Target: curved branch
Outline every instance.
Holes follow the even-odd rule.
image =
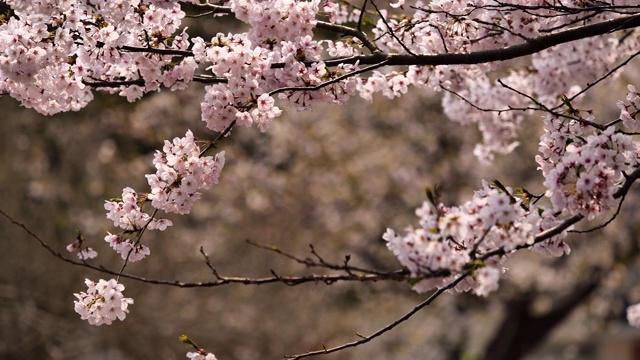
[[[624,194],[618,204],[618,205],[615,212],[609,219],[602,223],[598,225],[585,230],[570,230],[567,232],[572,233],[587,233],[599,230],[606,227],[607,226],[616,219],[618,215],[619,215],[623,204],[626,197],[626,194]]]
[[[88,268],[103,273],[151,284],[162,285],[184,288],[209,287],[215,287],[229,284],[260,285],[274,283],[283,283],[287,285],[297,285],[305,283],[320,283],[331,284],[340,281],[374,282],[384,280],[404,281],[412,278],[406,270],[396,270],[385,273],[373,271],[361,271],[362,269],[351,267],[349,271],[345,270],[345,274],[327,275],[321,275],[315,274],[303,276],[279,276],[271,269],[273,276],[260,278],[229,277],[218,274],[211,266],[205,253],[205,261],[213,272],[217,280],[209,282],[189,282],[152,279],[109,269],[99,265],[91,264],[85,261],[77,261],[64,256],[64,255],[53,248],[25,225],[14,219],[0,208],[0,214],[15,225],[23,229],[29,236],[33,238],[52,255],[67,263],[77,266]],[[328,269],[329,266],[322,266]]]
[[[89,81],[83,80],[82,83],[87,86],[95,88],[111,88],[123,86],[145,86],[146,82],[142,79],[137,79],[133,80],[111,81]]]
[[[613,198],[616,199],[620,198],[628,193],[628,192],[635,181],[640,178],[640,167],[639,167],[630,174],[626,176],[625,181],[621,187],[621,188],[616,191],[613,195]]]
[[[468,268],[454,280],[444,287],[439,289],[428,298],[402,317],[369,336],[361,336],[360,340],[344,344],[333,348],[307,352],[303,354],[284,356],[288,359],[299,359],[311,356],[327,354],[363,344],[387,332],[408,319],[420,310],[431,303],[444,292],[450,290],[458,283],[471,274],[472,269]],[[555,227],[542,232],[535,237],[534,244],[521,245],[515,249],[527,248],[560,234],[571,226],[584,218],[584,216],[577,214],[567,219],[562,223]],[[636,179],[640,178],[640,168],[637,168],[632,174],[628,176],[622,187],[614,194],[614,198],[624,197]],[[482,259],[497,255],[503,255],[507,253],[501,249],[494,252],[485,254]],[[573,304],[568,302],[562,309],[569,308]],[[592,291],[591,287],[587,287],[586,293]]]
[[[327,66],[334,66],[341,63],[353,63],[358,62],[364,65],[374,64],[384,60],[388,60],[388,65],[421,65],[426,66],[476,64],[509,60],[533,54],[554,46],[578,40],[601,35],[615,31],[633,28],[640,26],[640,14],[634,15],[582,26],[560,32],[531,39],[527,42],[505,48],[480,51],[469,53],[452,53],[432,55],[419,54],[415,56],[408,54],[374,54],[326,61]]]
[[[362,339],[331,348],[314,351],[310,351],[303,354],[293,355],[285,355],[285,359],[294,359],[294,360],[317,355],[322,355],[331,353],[346,349],[351,347],[355,347],[368,342],[380,336],[396,327],[410,318],[423,308],[431,304],[436,299],[445,292],[453,288],[466,277],[470,275],[471,271],[470,270],[465,272],[445,286],[436,291],[425,300],[416,306],[410,311],[401,317],[391,323],[368,336],[363,336],[355,333]]]
[[[179,1],[180,5],[183,9],[187,8],[196,10],[198,13],[194,15],[186,15],[189,17],[197,17],[209,15],[228,15],[232,13],[231,8],[227,6],[208,4],[210,3],[197,4],[186,2]],[[201,13],[200,11],[205,11]]]
[[[534,242],[531,244],[517,245],[512,251],[521,250],[519,249],[529,248],[536,244],[550,239],[555,236],[559,235],[573,225],[584,219],[584,216],[580,214],[575,214],[562,222],[561,224],[540,233],[534,237]],[[622,185],[612,196],[615,200],[624,197],[628,192],[635,181],[640,178],[640,167],[638,167],[630,174],[626,176],[625,181]],[[494,256],[502,256],[508,252],[503,249],[498,249],[484,254],[480,257],[481,261]]]
[[[356,272],[366,274],[386,276],[392,272],[385,272],[362,268],[350,265],[349,262],[351,258],[350,255],[346,255],[343,264],[333,264],[326,261],[318,253],[313,245],[309,245],[311,254],[318,260],[314,260],[310,258],[301,258],[282,250],[275,246],[266,246],[247,239],[246,241],[249,245],[278,254],[308,267],[319,267],[339,271],[343,271],[350,274]],[[403,271],[394,271],[395,274],[401,274]],[[409,275],[408,270],[402,275]],[[202,254],[206,257],[207,258],[206,254]]]
[[[153,284],[187,288],[198,287],[212,287],[230,284],[259,285],[271,283],[284,283],[290,285],[296,285],[311,282],[323,282],[328,284],[340,281],[373,281],[390,280],[399,281],[417,279],[405,270],[399,270],[388,272],[380,272],[350,267],[338,266],[325,263],[315,263],[325,268],[343,270],[346,274],[329,275],[279,276],[272,271],[273,276],[264,278],[249,278],[221,276],[213,269],[217,281],[207,282],[187,282],[150,279],[135,275],[122,273],[83,261],[76,261],[68,258],[55,250],[25,225],[15,220],[0,208],[0,214],[15,225],[21,228],[31,237],[38,241],[49,253],[67,263],[92,269],[104,273],[147,283]],[[533,244],[525,244],[517,246],[512,250],[498,249],[483,254],[477,259],[484,260],[496,256],[502,256],[517,250],[526,249],[560,234],[584,218],[582,214],[576,214],[554,227],[535,235]],[[624,184],[612,195],[616,200],[628,192],[633,184],[640,176],[640,168],[627,175]],[[444,277],[452,275],[450,271],[442,270],[418,278],[421,279],[437,277]],[[472,271],[474,264],[472,263],[464,267],[463,273]]]

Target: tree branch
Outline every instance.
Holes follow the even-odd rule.
[[[347,59],[326,60],[325,65],[332,66],[342,63],[353,63],[358,62],[364,65],[374,64],[384,60],[388,60],[388,65],[421,65],[425,66],[477,64],[499,61],[505,61],[530,55],[560,44],[601,35],[615,31],[633,28],[640,26],[640,14],[633,15],[578,27],[556,33],[533,38],[524,43],[504,48],[466,53],[454,53],[431,55],[419,54],[415,56],[408,54],[375,54],[351,57]]]
[[[434,292],[434,293],[407,313],[393,322],[368,336],[360,336],[360,340],[355,341],[331,348],[315,351],[310,351],[303,354],[291,355],[285,355],[285,359],[291,359],[295,360],[312,356],[328,354],[349,348],[358,346],[368,342],[388,332],[410,318],[415,314],[425,307],[429,305],[443,293],[453,288],[466,277],[470,275],[471,271],[466,271],[450,283]]]
[[[559,32],[530,39],[528,42],[504,48],[465,53],[450,53],[430,55],[422,54],[391,54],[378,52],[372,54],[341,58],[328,59],[324,61],[326,66],[336,66],[342,64],[374,65],[386,61],[387,66],[406,65],[436,66],[441,65],[469,65],[500,61],[505,61],[530,55],[560,44],[601,35],[615,31],[634,28],[640,26],[640,14],[610,20],[582,26]],[[164,55],[187,56],[194,56],[191,51],[172,49],[143,48],[126,46],[121,50],[133,52],[146,52]],[[273,63],[271,68],[285,68],[285,63]],[[307,66],[315,62],[305,62]]]

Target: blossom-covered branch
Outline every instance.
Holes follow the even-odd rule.
[[[248,284],[282,283],[292,285],[313,282],[408,280],[417,292],[435,291],[432,296],[401,318],[366,338],[330,349],[291,356],[297,358],[333,352],[364,343],[391,330],[450,289],[485,296],[498,289],[504,263],[516,250],[527,249],[555,257],[570,253],[566,232],[582,219],[598,219],[613,209],[640,175],[640,144],[633,137],[639,125],[640,97],[632,84],[625,100],[617,101],[620,119],[605,124],[593,109],[580,110],[582,96],[595,85],[614,78],[638,53],[640,46],[640,7],[633,1],[566,2],[538,1],[523,5],[516,1],[419,1],[409,7],[403,0],[386,4],[370,0],[358,7],[349,2],[310,0],[229,0],[216,2],[155,0],[129,1],[7,1],[0,3],[0,94],[8,94],[23,105],[48,115],[64,111],[78,111],[92,101],[94,89],[117,93],[133,103],[152,91],[181,91],[195,82],[205,84],[200,114],[207,129],[220,134],[212,141],[196,139],[191,131],[164,143],[152,160],[156,172],[145,175],[151,190],[141,193],[127,186],[120,197],[105,201],[107,216],[119,230],[103,238],[123,258],[122,270],[115,272],[85,261],[98,255],[80,233],[67,250],[77,253],[81,261],[66,259],[24,226],[2,213],[60,259],[118,277],[110,280],[86,280],[87,291],[76,294],[75,310],[94,326],[124,319],[133,300],[124,297],[120,278],[181,287],[210,287],[235,283]],[[525,188],[512,189],[498,181],[485,181],[469,200],[457,206],[444,205],[434,194],[416,211],[420,223],[401,234],[389,228],[382,237],[405,270],[387,272],[351,266],[347,257],[342,265],[327,262],[312,248],[313,259],[302,259],[281,251],[273,251],[303,265],[338,272],[328,275],[282,276],[274,272],[267,278],[222,277],[202,250],[204,259],[215,280],[197,283],[148,279],[122,273],[128,263],[146,258],[151,252],[146,232],[167,229],[173,223],[161,213],[189,214],[203,191],[218,183],[225,163],[225,151],[206,155],[237,126],[255,127],[265,133],[285,109],[308,110],[321,103],[345,104],[356,95],[372,102],[376,96],[399,97],[415,89],[445,90],[442,102],[445,114],[455,122],[477,125],[483,137],[472,153],[485,163],[516,148],[518,134],[534,109],[544,114],[544,128],[536,161],[543,176],[544,196],[533,197]],[[246,24],[245,30],[202,37],[191,35],[183,24],[188,8],[194,19],[226,15]],[[203,351],[195,345],[191,358],[207,358]],[[636,307],[629,309],[633,324],[638,319]]]

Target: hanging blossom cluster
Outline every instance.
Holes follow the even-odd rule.
[[[623,181],[625,172],[629,172],[640,165],[640,146],[628,135],[618,132],[611,126],[602,131],[588,130],[584,123],[576,120],[568,121],[549,114],[545,119],[545,131],[541,138],[539,150],[541,154],[535,157],[545,178],[544,184],[547,189],[546,194],[551,200],[553,211],[567,211],[571,214],[580,214],[592,219],[615,206],[613,195]],[[593,121],[593,115],[584,120]]]
[[[162,151],[157,151],[153,161],[157,171],[146,176],[152,192],[140,195],[134,190],[128,187],[124,189],[121,198],[107,201],[104,206],[107,211],[107,218],[113,221],[114,225],[124,230],[116,234],[108,233],[104,240],[126,261],[135,262],[143,259],[150,254],[150,248],[140,242],[144,231],[158,230],[163,231],[173,223],[169,220],[155,217],[158,209],[168,213],[189,214],[194,203],[202,195],[198,190],[207,189],[217,183],[225,161],[223,150],[214,156],[203,156],[192,132],[188,131],[183,138],[174,138],[172,142],[166,141]],[[105,300],[97,301],[103,295],[105,284],[109,283],[109,289],[115,289],[113,299],[122,300],[120,292],[124,287],[112,279],[107,282],[103,280],[96,285],[89,280],[85,281],[89,287],[88,293],[77,294],[76,311],[92,325],[108,324],[116,317],[123,319],[127,304],[122,305],[122,311],[118,312],[111,302]],[[77,256],[83,259],[94,258],[98,254],[91,248],[83,246],[80,238],[66,248],[69,252],[79,251]],[[144,211],[145,205],[150,203],[152,210]],[[105,317],[110,311],[116,314],[111,317]]]
[[[84,292],[73,294],[77,299],[74,303],[76,312],[81,315],[81,318],[88,321],[92,325],[99,326],[105,324],[109,325],[115,320],[124,320],[128,311],[128,306],[133,303],[133,299],[124,297],[122,293],[125,287],[114,279],[106,280],[100,280],[96,283],[86,278],[85,283],[88,289]]]
[[[387,241],[387,246],[418,281],[414,286],[414,291],[423,292],[444,286],[467,270],[472,270],[472,276],[466,278],[454,288],[458,291],[472,291],[479,295],[485,296],[498,288],[498,282],[505,269],[501,266],[505,259],[503,255],[511,252],[520,246],[534,245],[535,235],[560,223],[548,210],[527,206],[519,199],[513,197],[509,188],[502,190],[485,182],[482,189],[477,191],[471,200],[458,207],[452,207],[426,202],[416,212],[420,222],[420,228],[409,228],[404,235],[398,235],[393,229],[388,229],[382,238]],[[561,240],[566,236],[564,232],[532,247],[536,251],[556,256],[570,253],[570,248]],[[501,250],[497,255],[491,255],[495,250]]]
[[[191,360],[217,360],[217,359],[214,354],[211,353],[203,354],[196,352],[189,352],[185,355]]]
[[[168,213],[188,214],[196,200],[200,198],[201,194],[199,190],[208,188],[217,183],[225,161],[224,151],[217,153],[215,157],[202,155],[193,133],[189,129],[183,138],[174,138],[172,142],[166,141],[162,151],[156,152],[153,162],[157,170],[155,174],[146,175],[152,192],[139,197],[135,190],[128,188],[123,189],[122,198],[105,202],[105,208],[108,212],[106,217],[114,222],[114,226],[122,228],[124,232],[117,234],[108,233],[105,239],[115,251],[128,261],[138,261],[150,254],[150,250],[147,246],[140,243],[140,237],[145,230],[158,230],[163,231],[173,223],[169,220],[162,218],[154,218],[158,209]],[[146,213],[142,207],[150,201],[153,209],[153,214]]]
[[[122,234],[113,234],[109,233],[104,239],[122,258],[134,262],[142,259],[150,254],[150,250],[147,246],[140,243],[136,238],[131,236],[131,234],[141,234],[143,229],[150,230],[158,230],[162,231],[173,224],[169,219],[155,219],[142,209],[142,205],[146,202],[146,198],[139,199],[136,191],[128,187],[123,189],[122,198],[105,202],[104,208],[108,211],[107,218],[113,221],[115,227],[119,227],[125,230]]]
[[[96,258],[98,254],[92,247],[83,246],[83,241],[78,239],[74,242],[66,246],[66,250],[71,253],[76,252],[77,257],[82,260],[86,260]]]
[[[625,174],[632,171],[640,166],[640,144],[625,133],[615,131],[612,125],[603,130],[595,130],[586,124],[594,120],[593,115],[583,119],[580,113],[572,109],[573,115],[578,116],[577,120],[569,120],[550,115],[545,118],[545,131],[541,138],[539,150],[542,154],[535,157],[545,177],[546,195],[550,198],[554,211],[566,211],[572,214],[579,214],[592,219],[615,206],[613,195],[625,179]],[[636,117],[640,101],[634,85],[629,85],[626,101],[621,100],[616,103],[621,110],[620,119],[624,127],[634,131],[638,126]],[[630,325],[640,328],[640,303],[627,307],[627,319]]]
[[[201,194],[199,190],[208,189],[213,185],[218,183],[219,177],[225,162],[224,151],[220,152],[214,156],[201,156],[200,148],[197,144],[191,131],[187,131],[186,136],[182,138],[174,138],[172,142],[166,141],[162,152],[156,152],[153,162],[157,170],[155,174],[146,175],[151,191],[147,198],[151,200],[154,208],[162,210],[168,213],[188,214],[196,200],[200,199]]]
[[[636,87],[632,85],[628,85],[629,92],[626,98],[626,101],[621,100],[617,102],[617,106],[621,111],[619,118],[623,121],[624,126],[631,130],[636,130],[640,124],[637,118],[640,111],[640,96],[636,89]]]

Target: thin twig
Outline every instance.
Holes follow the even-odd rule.
[[[570,230],[567,232],[572,233],[587,233],[595,231],[603,228],[607,226],[616,219],[616,218],[619,214],[623,203],[625,198],[626,198],[626,194],[621,197],[621,199],[618,203],[618,205],[614,214],[608,220],[601,224],[597,226],[584,230]]]
[[[360,40],[367,49],[372,52],[380,52],[380,49],[369,39],[365,33],[357,29],[342,25],[321,21],[316,21],[316,27],[318,28],[327,30],[341,34],[348,35],[352,36]]]
[[[417,57],[417,55],[410,49],[404,43],[396,34],[387,21],[380,10],[375,3],[374,0],[370,0],[371,4],[374,8],[380,17],[382,21],[386,27],[388,31],[388,32],[398,43],[407,53],[415,57]]]
[[[355,70],[330,80],[314,86],[298,87],[286,87],[277,89],[270,92],[269,93],[270,96],[280,93],[288,91],[316,91],[354,76],[358,74],[364,73],[384,66],[388,63],[384,60],[379,63],[363,68]]]

